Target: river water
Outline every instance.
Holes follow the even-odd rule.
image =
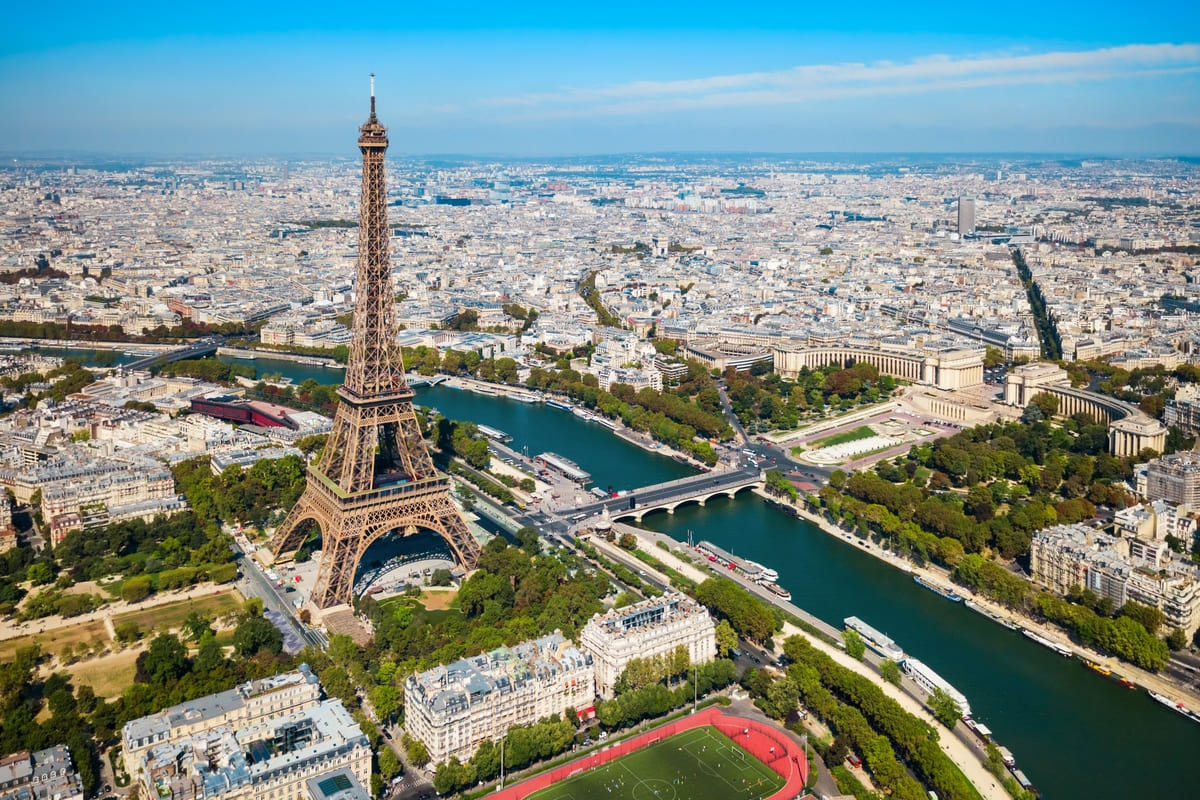
[[[1200,727],[1152,701],[1146,694],[1127,689],[966,609],[916,585],[910,577],[803,521],[778,512],[753,495],[742,494],[733,500],[722,498],[645,518],[643,526],[686,541],[689,530],[696,541],[707,539],[732,552],[775,568],[794,603],[839,628],[846,616],[856,615],[893,638],[906,652],[928,664],[967,696],[975,713],[1013,753],[1019,766],[1046,797],[1063,800],[1129,793],[1151,798],[1197,797],[1200,773]],[[690,469],[669,458],[643,450],[612,435],[607,429],[556,409],[437,386],[417,388],[417,401],[452,418],[486,424],[512,434],[514,450],[528,447],[530,455],[550,449],[577,462],[600,487],[632,488],[689,475]],[[272,358],[249,362],[221,357],[231,363],[253,363],[262,375],[280,373],[297,384],[310,377],[325,384],[339,381],[342,371]]]

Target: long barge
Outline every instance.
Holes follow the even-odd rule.
[[[855,616],[844,618],[845,627],[858,633],[865,643],[881,655],[898,663],[904,658],[904,652],[892,639]]]
[[[938,594],[944,598],[953,602],[961,602],[963,598],[951,589],[929,580],[919,574],[913,576],[914,582],[923,587]]]
[[[1157,692],[1152,691],[1148,692],[1152,699],[1184,716],[1194,722],[1200,723],[1200,714],[1189,708],[1181,702],[1175,701]]]
[[[1062,656],[1069,658],[1074,657],[1074,652],[1069,648],[1059,643],[1046,638],[1035,632],[1028,629],[1022,629],[1023,635],[1035,642],[1053,651]]]
[[[965,600],[964,605],[968,609],[982,615],[1007,628],[1014,631],[1020,630],[1020,626],[1011,620],[1001,615],[995,613],[984,607],[969,600]]]
[[[922,662],[907,656],[900,664],[903,671],[928,693],[932,694],[936,689],[940,689],[953,699],[959,709],[961,717],[966,718],[972,715],[971,709],[966,697],[948,682]]]

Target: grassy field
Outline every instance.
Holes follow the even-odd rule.
[[[92,687],[97,696],[112,699],[117,697],[130,685],[134,682],[137,658],[145,647],[138,647],[98,658],[82,661],[67,668],[75,685],[88,684]]]
[[[210,594],[120,614],[113,617],[114,627],[127,622],[134,622],[144,634],[152,630],[178,629],[190,612],[194,610],[212,617],[218,617],[240,608],[243,602],[241,594],[234,589],[225,589],[216,594]]]
[[[811,444],[811,448],[816,449],[827,447],[868,438],[877,434],[868,426],[861,426],[852,430],[842,432],[818,441]]]
[[[108,634],[102,621],[94,620],[74,625],[51,629],[45,632],[26,635],[0,641],[0,661],[10,661],[19,649],[35,644],[40,646],[43,652],[56,655],[68,644],[76,646],[81,642],[91,643],[98,639],[108,641]],[[30,623],[31,627],[38,625],[36,622]]]
[[[784,780],[713,727],[701,727],[682,732],[611,762],[550,786],[530,796],[529,800],[697,800],[756,800],[770,795],[783,786]]]

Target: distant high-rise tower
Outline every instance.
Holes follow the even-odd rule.
[[[290,177],[290,171],[289,164],[286,160],[283,165],[282,170],[281,180],[284,185],[288,184]]]
[[[309,467],[305,492],[280,526],[269,547],[276,558],[303,546],[311,523],[320,527],[323,552],[311,601],[320,609],[351,602],[356,569],[369,546],[388,532],[410,535],[426,528],[441,535],[461,565],[474,568],[481,550],[450,498],[450,479],[436,471],[426,448],[412,404],[415,394],[407,383],[403,371],[389,261],[389,230],[385,189],[384,158],[388,143],[386,128],[376,119],[373,74],[370,113],[357,141],[363,158],[352,340],[344,384],[338,390],[339,401],[330,435],[318,463]]]
[[[971,234],[975,232],[975,198],[960,196],[958,199],[958,233],[961,235]]]

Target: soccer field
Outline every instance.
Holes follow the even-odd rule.
[[[782,778],[713,727],[707,726],[685,731],[635,751],[608,764],[585,771],[530,795],[528,800],[733,800],[755,800],[768,797],[785,784]]]

